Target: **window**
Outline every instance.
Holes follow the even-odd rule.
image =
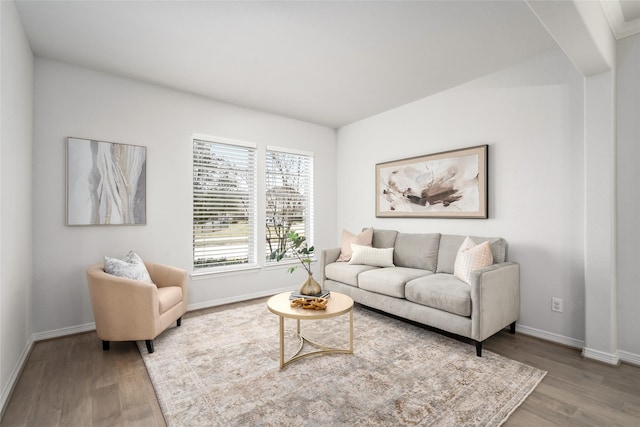
[[[295,231],[299,234],[305,236],[311,245],[313,241],[313,154],[272,147],[267,147],[265,164],[266,176],[266,248],[267,262],[276,262],[269,259],[269,255],[275,250],[282,250],[286,242],[286,236],[289,231]]]
[[[256,145],[221,139],[210,140],[203,137],[194,137],[193,144],[193,253],[194,271],[218,267],[237,265],[251,265],[256,263]]]

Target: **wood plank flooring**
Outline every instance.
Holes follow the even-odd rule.
[[[0,422],[2,427],[36,426],[166,426],[141,357],[134,343],[111,343],[111,351],[103,352],[95,331],[36,343]],[[581,358],[579,350],[562,346],[517,333],[513,336],[504,330],[484,342],[485,349],[548,371],[547,376],[527,399],[510,417],[504,425],[509,427],[578,426],[640,426],[640,367],[625,364],[615,367]],[[184,318],[201,315],[250,303],[249,301],[187,313]]]

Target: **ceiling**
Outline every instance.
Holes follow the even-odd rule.
[[[523,0],[507,1],[428,1],[424,2],[372,1],[257,1],[132,1],[110,2],[80,1],[17,1],[16,5],[34,54],[38,56],[156,84],[230,103],[336,128],[408,103],[552,51],[558,47]]]
[[[629,22],[640,18],[640,1],[636,0],[621,0],[620,3],[623,15],[625,21]]]
[[[619,39],[635,34],[640,33],[640,0],[600,0],[610,25],[616,38]]]

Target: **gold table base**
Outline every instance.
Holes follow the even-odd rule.
[[[297,323],[297,328],[296,332],[300,342],[299,347],[292,357],[285,361],[284,352],[285,343],[284,330],[284,316],[280,316],[280,368],[282,368],[295,361],[310,356],[322,354],[340,353],[345,354],[353,354],[353,311],[349,310],[349,320],[350,324],[349,329],[349,348],[340,348],[330,347],[320,344],[309,339],[302,334],[300,330],[300,319],[296,319]],[[311,351],[306,353],[300,354],[303,348],[305,342],[320,350]]]
[[[290,363],[303,358],[313,355],[333,353],[353,354],[353,299],[346,295],[336,292],[332,292],[325,310],[311,310],[291,307],[289,297],[291,292],[286,292],[275,295],[268,300],[267,304],[268,310],[279,316],[280,365],[281,369]],[[300,320],[313,320],[326,319],[340,316],[349,313],[349,348],[339,348],[326,346],[313,341],[304,336],[301,332],[300,325]],[[285,318],[296,319],[297,323],[297,336],[300,340],[300,344],[296,352],[292,357],[285,361],[284,350],[285,345],[284,328]],[[301,354],[305,342],[319,349]]]

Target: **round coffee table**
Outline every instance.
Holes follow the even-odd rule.
[[[331,292],[328,299],[327,308],[324,310],[318,310],[304,309],[300,307],[291,307],[289,299],[291,292],[286,292],[275,295],[268,300],[267,304],[268,310],[279,316],[280,364],[281,369],[290,363],[302,358],[317,354],[340,353],[353,354],[353,301],[349,296],[335,292]],[[349,336],[349,348],[339,348],[329,347],[313,342],[302,335],[300,331],[300,320],[310,320],[325,319],[340,316],[349,312],[350,329]],[[300,340],[299,348],[292,357],[285,361],[284,358],[284,322],[285,318],[297,319],[297,335]],[[319,349],[319,350],[301,354],[300,353],[305,342]]]

